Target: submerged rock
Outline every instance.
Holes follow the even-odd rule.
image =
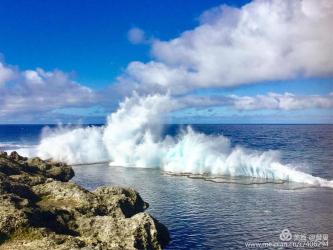
[[[91,192],[69,181],[74,175],[72,168],[66,164],[55,162],[50,160],[44,161],[38,158],[27,159],[14,152],[9,155],[5,153],[0,153],[0,249],[103,249],[162,249],[169,241],[169,234],[167,228],[150,215],[144,212],[148,207],[148,203],[144,202],[138,193],[134,189],[115,187],[101,187]]]

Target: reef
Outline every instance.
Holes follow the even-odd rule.
[[[111,187],[100,187],[93,191],[89,191],[70,181],[74,174],[73,169],[66,164],[38,158],[29,159],[13,152],[9,155],[5,152],[0,152],[0,249],[14,249],[18,250],[41,249],[141,249],[162,249],[170,241],[168,229],[145,211],[148,207],[148,203],[144,202],[138,193],[131,188]]]

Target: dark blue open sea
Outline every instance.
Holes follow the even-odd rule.
[[[105,163],[101,164],[74,166],[76,174],[74,181],[91,190],[102,185],[117,185],[135,188],[150,205],[148,211],[169,228],[172,240],[167,249],[246,249],[251,247],[247,244],[266,243],[273,244],[266,247],[272,249],[284,249],[276,244],[292,243],[296,245],[287,245],[291,249],[333,249],[333,189],[328,187],[309,187],[289,183],[279,184],[275,183],[257,184],[250,184],[246,181],[239,181],[235,183],[216,183],[199,178],[189,178],[185,176],[172,176],[164,173],[157,169],[112,167]],[[222,134],[230,139],[232,144],[261,151],[276,150],[280,152],[283,163],[301,166],[300,171],[329,180],[333,180],[333,125],[193,125],[194,130],[213,135]],[[0,150],[14,150],[39,144],[42,125],[0,125]],[[178,125],[167,125],[164,130],[165,134],[174,135],[182,127]],[[282,231],[293,236],[291,240],[287,237],[280,237]],[[252,245],[253,249],[260,248]]]

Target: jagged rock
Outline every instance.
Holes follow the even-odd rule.
[[[143,201],[139,194],[133,189],[129,188],[126,189],[117,187],[98,187],[93,193],[99,197],[107,209],[107,213],[112,213],[116,209],[120,208],[122,214],[126,217],[130,217],[139,212],[145,211],[149,206],[149,204]]]
[[[39,158],[26,159],[15,152],[9,155],[5,153],[0,153],[0,249],[114,249],[162,249],[169,241],[168,229],[151,216],[143,211],[148,208],[148,203],[144,202],[138,193],[134,189],[115,187],[101,187],[92,192],[88,191],[74,183],[69,181],[74,175],[72,168],[66,164],[54,162],[50,160],[44,161]]]
[[[10,177],[16,178],[18,180],[29,185],[39,184],[43,182],[48,178],[52,178],[56,180],[63,181],[68,181],[74,176],[74,172],[72,168],[67,165],[63,163],[56,162],[50,161],[44,161],[37,157],[30,159],[20,156],[17,152],[13,151],[9,156],[7,153],[0,153],[0,172]]]
[[[167,244],[169,240],[167,229],[161,224],[155,220],[148,214],[142,212],[131,217],[118,220],[114,220],[114,217],[108,216],[102,216],[86,218],[82,218],[78,222],[78,230],[82,233],[82,237],[88,237],[88,241],[92,244],[96,244],[99,242],[104,242],[104,249],[161,249],[161,244]],[[110,237],[114,240],[109,241]],[[94,234],[94,238],[90,236]]]

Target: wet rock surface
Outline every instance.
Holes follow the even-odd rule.
[[[0,156],[0,249],[130,249],[162,249],[169,241],[169,234],[167,228],[150,215],[144,212],[148,205],[135,190],[129,188],[111,187],[101,187],[92,192],[86,190],[73,182],[68,181],[74,176],[74,172],[70,166],[50,160],[44,161],[38,158],[27,159],[14,152],[9,155],[2,152]]]

